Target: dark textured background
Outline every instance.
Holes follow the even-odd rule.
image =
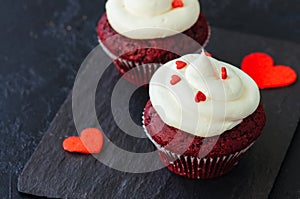
[[[26,162],[34,150],[57,111],[71,89],[76,73],[82,61],[89,52],[97,43],[95,32],[95,25],[103,10],[104,1],[98,0],[82,1],[76,0],[53,1],[41,0],[2,0],[0,8],[0,96],[0,148],[0,198],[14,198],[27,197],[18,193],[16,188],[17,178]],[[280,1],[276,0],[246,0],[242,2],[237,0],[220,1],[216,0],[202,0],[202,9],[212,26],[220,27],[243,32],[247,32],[299,43],[300,25],[299,3],[293,0]],[[298,151],[300,147],[300,130],[298,130],[270,197],[277,198],[284,195],[295,198],[300,197],[300,160]]]

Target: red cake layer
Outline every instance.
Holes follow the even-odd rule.
[[[207,21],[205,17],[201,14],[197,22],[189,29],[182,33],[187,36],[180,34],[160,39],[146,39],[140,40],[127,38],[119,34],[112,28],[108,22],[106,14],[104,14],[101,18],[98,23],[97,30],[98,37],[101,42],[110,52],[118,57],[128,60],[133,61],[140,63],[165,63],[168,61],[179,57],[176,53],[171,53],[165,49],[171,50],[176,49],[176,52],[180,52],[179,56],[180,55],[191,53],[194,53],[199,50],[199,44],[202,46],[206,44],[208,40],[210,32],[209,26]],[[147,46],[152,48],[142,48]],[[114,39],[108,39],[112,37]]]
[[[153,107],[149,99],[146,105],[144,115],[144,124],[149,135],[150,134],[154,141],[161,146],[174,153],[180,154],[184,151],[183,155],[189,156],[198,157],[199,154],[206,155],[205,157],[217,157],[234,153],[243,149],[247,147],[257,139],[261,133],[266,121],[265,114],[263,109],[261,105],[259,105],[256,111],[252,114],[246,118],[238,125],[232,129],[225,132],[219,136],[215,136],[206,138],[201,137],[192,135],[183,131],[179,130],[164,123]]]

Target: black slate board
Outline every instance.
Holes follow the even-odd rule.
[[[270,192],[297,126],[300,114],[300,104],[299,81],[290,87],[262,91],[262,100],[267,116],[267,123],[262,136],[240,162],[235,170],[223,177],[211,180],[189,180],[173,174],[166,169],[162,169],[151,173],[137,174],[124,173],[109,168],[101,163],[91,156],[67,153],[62,150],[61,143],[66,136],[76,133],[72,116],[72,110],[71,93],[62,106],[36,150],[28,162],[19,178],[18,187],[20,192],[49,197],[60,198],[109,198],[113,197],[132,198],[243,198],[266,198]],[[242,57],[251,52],[260,51],[266,52],[273,56],[278,64],[291,65],[300,75],[300,62],[298,58],[300,51],[299,45],[283,41],[278,41],[257,36],[244,34],[213,28],[211,40],[207,49],[216,57],[237,65],[241,63]],[[148,152],[155,149],[148,139],[137,139],[123,133],[116,125],[110,112],[110,98],[113,88],[119,77],[114,67],[110,66],[99,83],[96,99],[96,109],[99,119],[104,131],[111,141],[122,148],[137,152]],[[143,87],[134,94],[130,101],[130,110],[133,120],[139,125],[143,107],[147,99],[147,89]]]

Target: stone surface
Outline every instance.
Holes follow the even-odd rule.
[[[235,170],[220,178],[209,180],[190,180],[172,174],[166,169],[144,174],[135,174],[120,172],[107,167],[91,156],[65,153],[60,146],[66,135],[77,134],[73,123],[71,95],[66,100],[31,158],[19,178],[18,188],[22,192],[43,196],[59,198],[92,198],[101,196],[103,198],[119,197],[132,198],[220,198],[265,198],[269,195],[296,129],[300,114],[300,93],[296,92],[300,89],[300,84],[298,82],[292,86],[278,89],[262,90],[262,101],[267,117],[267,123],[263,133],[252,149],[245,156]],[[287,42],[277,41],[263,37],[239,33],[212,28],[213,36],[207,49],[216,57],[232,63],[238,66],[244,56],[251,52],[262,51],[274,56],[276,62],[292,66],[299,73],[299,61],[296,55],[300,53],[299,45]],[[115,68],[111,65],[99,82],[96,98],[96,108],[102,128],[111,141],[123,149],[138,152],[148,152],[154,150],[153,145],[146,139],[134,138],[122,132],[115,123],[110,108],[110,96],[119,77]],[[140,88],[130,100],[131,116],[139,125],[143,107],[147,99],[147,88]],[[82,97],[86,96],[86,90],[82,90]],[[109,154],[104,149],[102,156]]]
[[[299,17],[300,4],[292,0],[280,1],[282,0],[247,0],[242,3],[238,0],[228,0],[224,1],[214,0],[200,0],[203,10],[211,25],[232,30],[263,35],[268,37],[279,38],[292,41],[300,42],[299,34],[300,32],[300,15]]]
[[[0,130],[0,148],[0,198],[33,198],[33,196],[20,195],[17,191],[17,177],[21,172],[26,162],[30,157],[56,113],[70,91],[80,64],[91,49],[98,44],[95,32],[95,26],[104,9],[104,0],[70,0],[58,1],[36,0],[16,0],[14,1],[2,1],[0,8],[0,22],[1,26],[0,35],[1,42],[0,53]],[[261,1],[257,0],[247,0],[242,4],[237,0],[220,1],[216,0],[202,0],[202,9],[213,26],[218,26],[242,32],[250,32],[282,40],[289,40],[299,43],[299,5],[293,0],[280,1],[276,0]],[[297,153],[300,137],[296,136],[279,178],[272,197],[286,195],[294,198],[299,197],[299,181],[296,177],[300,175],[298,167],[300,161]],[[231,55],[229,50],[226,58],[231,61]]]

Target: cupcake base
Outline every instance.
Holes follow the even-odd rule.
[[[265,122],[265,114],[261,105],[259,105],[256,111],[245,119],[237,126],[230,130],[225,132],[219,136],[208,137],[206,138],[192,135],[170,126],[166,125],[161,119],[153,107],[150,100],[145,107],[142,119],[144,131],[149,139],[156,147],[162,163],[173,173],[189,178],[196,179],[207,179],[221,176],[232,170],[238,163],[242,156],[254,143],[261,133]]]
[[[106,53],[112,60],[119,72],[123,77],[123,78],[132,83],[139,85],[143,85],[148,84],[153,74],[158,67],[169,61],[181,56],[163,49],[177,49],[176,52],[180,52],[181,54],[196,53],[200,52],[199,44],[203,47],[205,47],[209,40],[210,36],[210,26],[204,15],[201,13],[198,20],[195,25],[183,33],[165,38],[145,40],[136,40],[127,38],[114,31],[108,22],[106,14],[102,16],[98,23],[97,30],[99,42]],[[143,46],[153,46],[150,48],[143,48]],[[134,71],[130,70],[134,69]]]
[[[243,149],[232,154],[224,155],[216,157],[206,157],[202,158],[182,155],[174,153],[166,149],[155,142],[151,136],[147,131],[145,126],[143,125],[144,130],[147,136],[156,147],[158,151],[159,156],[163,164],[172,172],[181,176],[193,179],[208,179],[218,177],[223,175],[229,172],[238,164],[240,159],[245,152],[250,149],[254,142],[244,149]]]

